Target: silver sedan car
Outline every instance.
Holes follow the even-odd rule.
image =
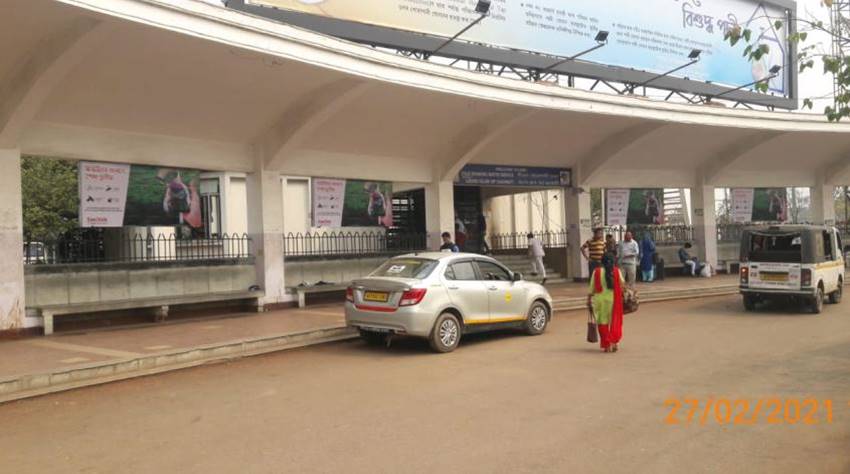
[[[463,334],[503,328],[524,329],[528,334],[537,335],[545,331],[551,318],[552,300],[546,289],[538,284],[522,280],[521,274],[512,272],[494,259],[474,254],[428,252],[395,257],[389,260],[367,277],[353,281],[346,294],[345,313],[348,326],[357,328],[366,342],[377,343],[394,334],[426,338],[436,352],[450,352],[457,347]]]

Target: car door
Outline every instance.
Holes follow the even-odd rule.
[[[456,261],[448,265],[443,276],[445,286],[452,304],[460,310],[466,324],[480,324],[487,323],[489,319],[489,299],[487,287],[484,282],[479,279],[475,263],[471,260]]]
[[[522,283],[513,283],[511,272],[494,262],[487,260],[476,260],[478,270],[488,291],[490,322],[494,323],[514,321],[525,319],[527,310],[527,291]]]

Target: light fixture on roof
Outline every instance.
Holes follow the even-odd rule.
[[[427,59],[441,51],[443,49],[480,22],[489,15],[491,4],[491,0],[479,0],[475,8],[475,12],[479,14],[479,17],[452,37],[445,41],[437,48],[429,53],[426,52],[425,59]]]
[[[537,72],[537,79],[538,79],[563,64],[575,60],[600,48],[606,45],[609,34],[609,31],[601,30],[597,32],[595,37],[596,45],[572,56],[560,60]]]
[[[628,88],[628,93],[633,93],[635,89],[646,86],[655,81],[661,78],[666,77],[678,71],[686,68],[698,62],[699,62],[702,52],[700,49],[692,49],[688,55],[689,62],[683,65],[661,74],[659,74],[639,84],[633,85]]]
[[[777,77],[782,69],[782,66],[778,65],[773,65],[769,70],[769,75],[765,77],[755,81],[739,86],[735,88],[729,89],[719,94],[713,96],[709,96],[702,102],[707,103],[711,101],[711,99],[717,98],[731,93],[737,91],[765,82],[769,81]]]

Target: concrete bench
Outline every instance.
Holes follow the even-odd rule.
[[[306,307],[306,296],[309,294],[316,294],[337,292],[346,290],[348,288],[348,284],[330,284],[326,285],[300,286],[294,289],[297,295],[298,307],[302,308]]]
[[[87,303],[37,306],[33,308],[39,312],[44,320],[44,335],[51,335],[54,331],[54,317],[62,315],[79,314],[136,309],[156,309],[156,322],[161,322],[167,317],[170,306],[189,304],[195,304],[242,300],[254,300],[258,311],[263,310],[260,300],[265,294],[261,291],[251,290],[247,291],[177,296]]]

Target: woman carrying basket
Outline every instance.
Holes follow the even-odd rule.
[[[588,297],[588,307],[592,312],[598,328],[600,345],[603,352],[617,352],[619,343],[622,337],[623,315],[623,289],[624,281],[621,272],[614,264],[613,258],[606,254],[602,260],[602,266],[594,270],[590,280],[590,293]]]

